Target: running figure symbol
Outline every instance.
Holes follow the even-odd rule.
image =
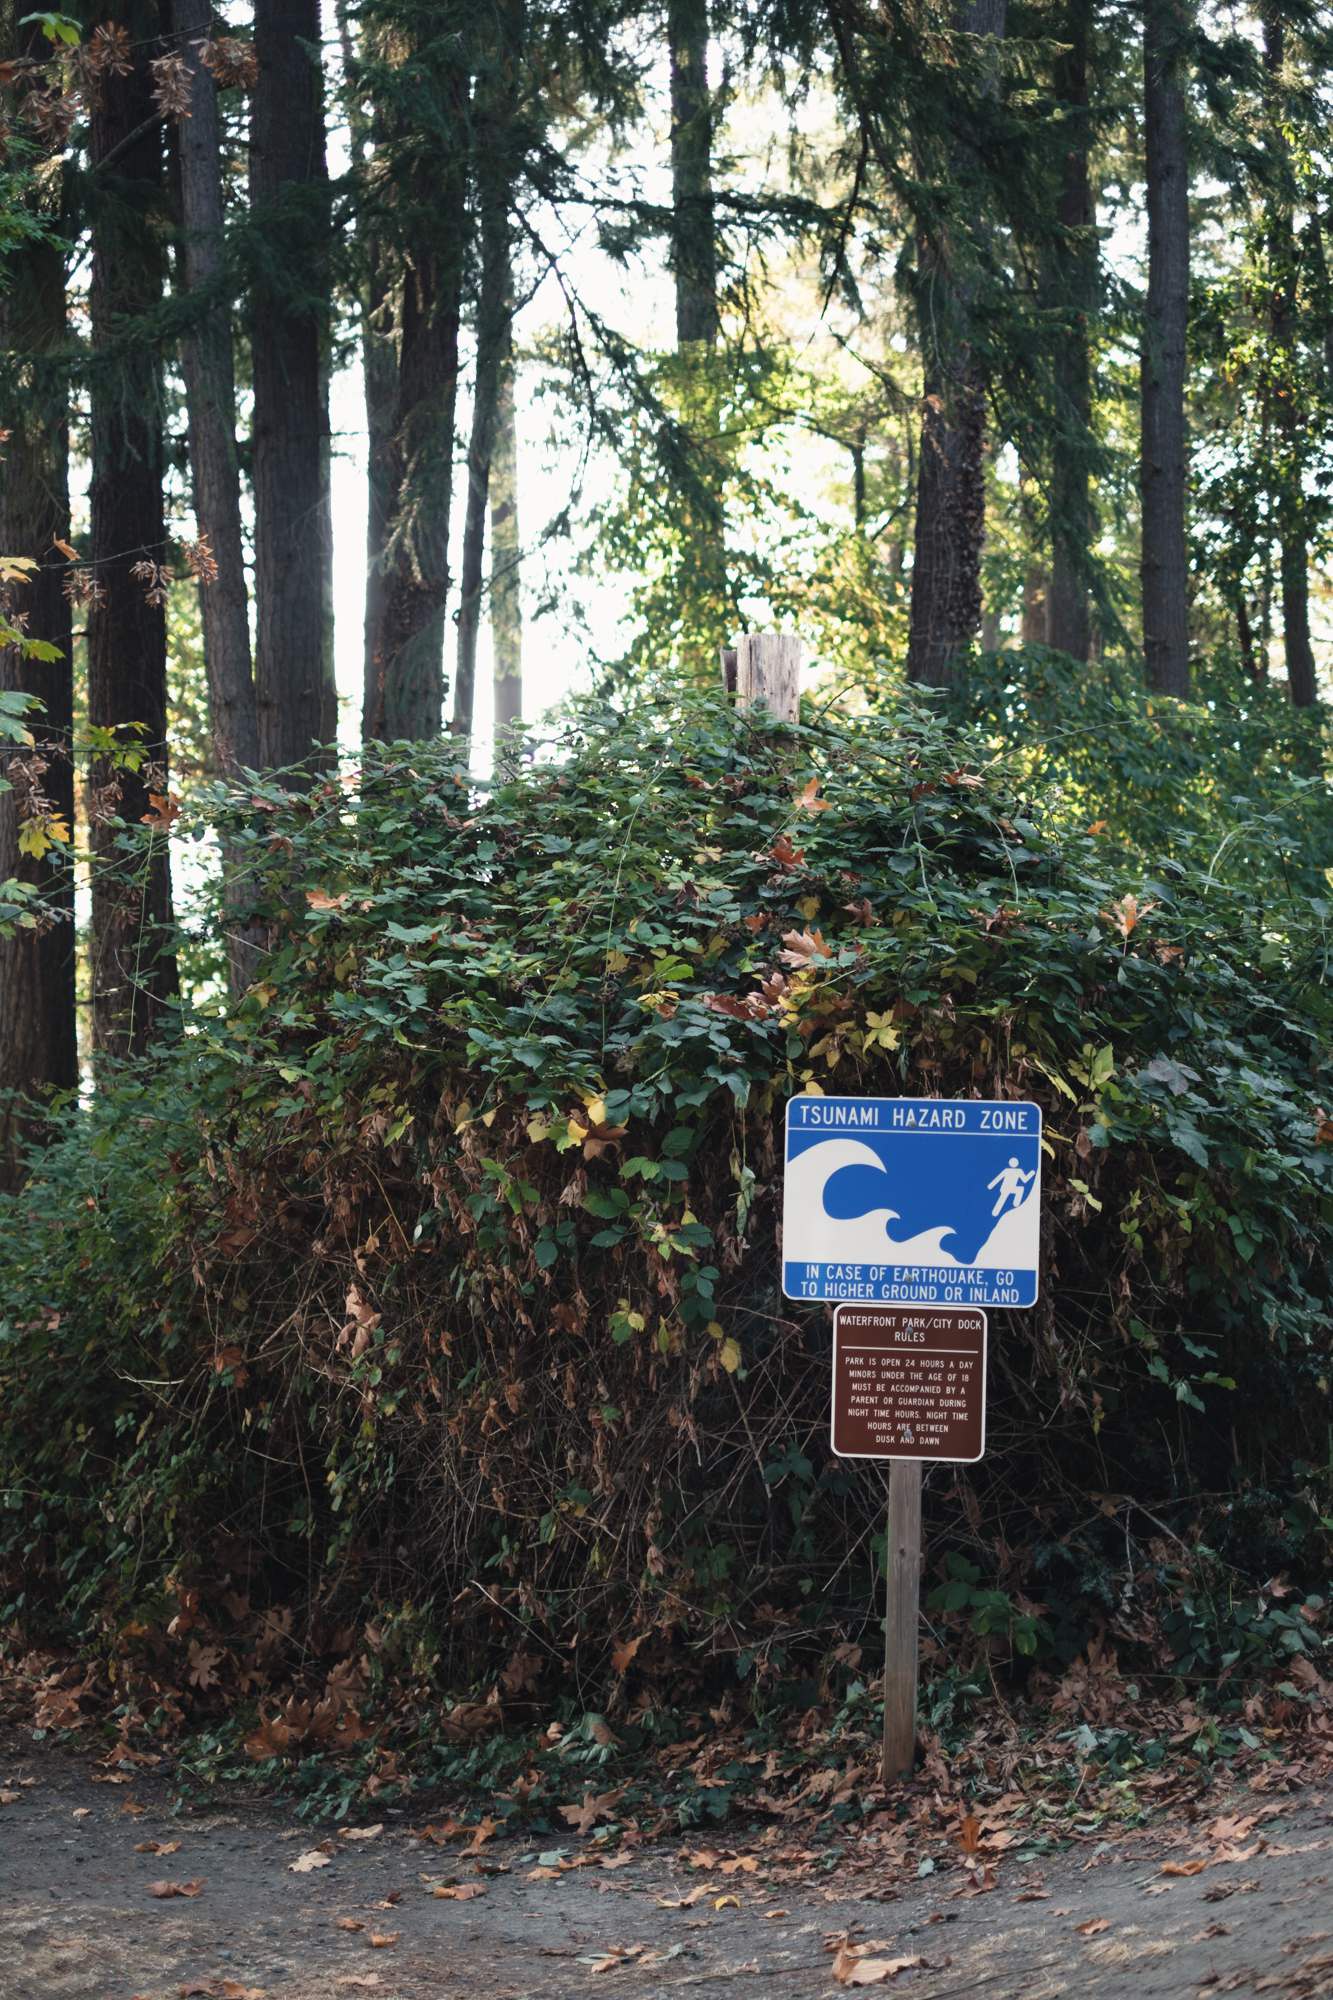
[[[1011,1198],[1015,1209],[1022,1204],[1027,1183],[1035,1180],[1035,1170],[1025,1171],[1020,1168],[1016,1157],[1011,1156],[1007,1167],[998,1174],[987,1184],[988,1190],[998,1188],[999,1192],[992,1210],[992,1218],[998,1218]]]

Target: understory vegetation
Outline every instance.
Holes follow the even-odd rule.
[[[996,660],[960,709],[912,690],[851,714],[808,702],[797,730],[685,692],[584,707],[514,775],[478,795],[446,743],[390,747],[296,792],[274,780],[208,797],[175,837],[220,830],[266,938],[244,997],[188,1012],[175,1039],[63,1114],[0,1215],[0,1617],[52,1728],[95,1712],[158,1728],[239,1713],[256,1760],[356,1742],[390,1706],[490,1724],[569,1710],[629,1720],[707,1700],[755,1714],[855,1697],[878,1667],[883,1487],[877,1468],[833,1459],[827,1445],[830,1314],[779,1295],[782,1110],[797,1089],[1035,1098],[1047,1123],[1042,1299],[1033,1312],[994,1315],[987,1458],[927,1476],[927,1713],[942,1723],[970,1688],[1179,1687],[1252,1723],[1298,1714],[1323,1676],[1333,1492],[1328,795],[1312,764],[1317,723],[1237,678],[1163,717],[1145,695],[1037,650]],[[1032,724],[1047,700],[1070,725]]]

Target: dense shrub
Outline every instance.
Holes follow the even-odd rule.
[[[1029,784],[991,709],[974,725],[905,699],[882,715],[781,729],[700,700],[577,715],[559,743],[480,801],[441,746],[391,748],[354,778],[293,797],[265,787],[219,806],[266,901],[273,948],[239,1004],[190,1018],[180,1043],[73,1114],[0,1222],[0,1596],[26,1641],[71,1638],[125,1676],[186,1659],[201,1699],[371,1646],[401,1685],[500,1683],[510,1699],[568,1661],[587,1687],[650,1671],[765,1678],[872,1634],[881,1477],[826,1450],[829,1313],[780,1298],[776,1255],[782,1106],[797,1088],[1038,1098],[1049,1138],[1042,1303],[994,1323],[989,1457],[929,1475],[933,1628],[960,1649],[1067,1662],[1102,1627],[1147,1668],[1216,1672],[1259,1627],[1236,1582],[1317,1578],[1328,1556],[1330,1184],[1328,941],[1318,857],[1267,873],[1261,900],[1232,872],[1195,865],[1186,835],[1155,861],[1128,838],[1129,785],[1090,819],[1088,773]],[[1293,1620],[1289,1651],[1317,1645],[1316,1622]]]

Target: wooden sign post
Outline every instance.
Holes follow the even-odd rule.
[[[987,1319],[982,1311],[871,1305],[840,1305],[835,1309],[831,1441],[835,1455],[889,1461],[889,1496],[885,1558],[886,1584],[883,1775],[885,1786],[911,1774],[915,1755],[920,1571],[922,1546],[922,1465],[924,1461],[974,1462],[984,1454]]]
[[[886,1603],[882,1776],[884,1787],[911,1776],[915,1765],[918,1682],[918,1640],[922,1529],[922,1466],[919,1460],[891,1459],[885,1558],[887,1593]]]

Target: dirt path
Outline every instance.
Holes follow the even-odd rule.
[[[473,1860],[419,1838],[420,1813],[385,1812],[381,1832],[359,1840],[300,1825],[271,1807],[172,1813],[166,1788],[145,1780],[128,1789],[95,1782],[85,1765],[11,1742],[0,1746],[0,1986],[5,2000],[178,2000],[183,1994],[238,2000],[332,2000],[364,1993],[382,2000],[590,2000],[600,1995],[711,1995],[731,1986],[760,2000],[831,2000],[855,1962],[839,1938],[871,1960],[910,1961],[871,1988],[932,2000],[1086,2000],[1166,2000],[1240,1993],[1299,2000],[1333,1993],[1333,1806],[1321,1793],[1272,1801],[1243,1795],[1193,1827],[1034,1859],[1011,1848],[989,1873],[959,1857],[906,1882],[875,1873],[873,1839],[851,1842],[824,1826],[792,1862],[739,1837],[733,1850],[714,1838],[715,1863],[696,1865],[702,1842],[643,1850],[622,1866],[577,1841],[562,1844],[568,1869],[538,1858],[542,1843],[491,1843]],[[193,1895],[153,1896],[151,1883],[202,1884]],[[467,1897],[434,1895],[435,1885],[467,1887]]]

